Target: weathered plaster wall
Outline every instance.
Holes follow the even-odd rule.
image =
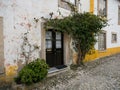
[[[14,11],[13,10],[11,6],[9,6],[13,4],[9,1],[8,0],[6,4],[5,0],[1,0],[3,1],[0,1],[0,16],[3,17],[3,28],[4,42],[4,55],[5,63],[3,63],[7,66],[9,66],[9,61],[10,63],[9,59],[15,57],[15,54],[14,56],[12,52],[16,49],[11,50],[13,49],[10,49],[14,47],[14,48],[16,47],[12,46],[13,36],[14,38],[13,34],[11,34],[14,30],[13,29],[13,25],[12,27],[13,23],[13,13],[10,13]],[[10,61],[12,62],[15,60]],[[8,61],[8,65],[7,63]]]
[[[90,10],[90,0],[80,0],[80,12],[89,12]]]
[[[4,57],[5,61],[4,65],[6,68],[6,75],[12,75],[16,73],[16,70],[18,70],[18,66],[21,66],[25,61],[25,59],[21,52],[21,47],[23,40],[23,36],[28,30],[29,32],[28,39],[31,45],[36,45],[40,47],[39,50],[35,51],[31,56],[31,60],[36,58],[40,56],[40,57],[45,59],[45,41],[43,40],[45,37],[44,33],[45,34],[42,24],[44,22],[41,18],[41,17],[50,18],[50,17],[49,13],[53,12],[54,13],[53,18],[57,17],[61,19],[61,15],[59,15],[59,10],[63,16],[65,16],[69,15],[70,11],[66,10],[62,8],[58,7],[58,0],[0,0],[0,17],[3,17],[3,27],[4,47]],[[107,48],[113,48],[114,46],[114,49],[120,46],[120,38],[119,34],[120,34],[119,30],[120,26],[119,26],[117,21],[118,19],[118,10],[118,2],[114,0],[109,0],[108,3],[108,14],[107,19],[108,17],[110,26],[102,29],[107,32]],[[81,12],[85,12],[84,11],[88,12],[91,10],[90,7],[90,1],[94,1],[94,13],[97,14],[97,0],[86,0],[84,3],[84,0],[81,0],[81,3],[80,8]],[[69,52],[70,52],[70,47],[68,43],[70,42],[69,36],[65,36],[64,39],[65,44],[64,45],[64,54],[65,64],[69,64],[70,62],[69,57],[72,56]],[[117,34],[117,43],[111,43],[111,34],[112,32],[116,32]],[[100,53],[96,51],[95,55],[92,56],[92,59],[98,58],[101,55],[105,56],[106,55],[113,49],[108,49],[110,50],[105,52],[107,53],[98,54]],[[98,50],[98,44],[95,45],[96,50]],[[76,57],[76,53],[74,56],[73,54],[74,60]],[[38,22],[35,22],[35,19],[38,19]],[[113,52],[117,52],[119,51],[115,51]],[[40,54],[39,52],[40,49]]]
[[[3,21],[4,39],[4,55],[5,61],[6,73],[7,75],[11,75],[14,74],[17,69],[18,69],[17,64],[21,65],[24,63],[25,59],[21,52],[21,46],[23,41],[23,37],[24,33],[29,32],[28,39],[31,44],[32,45],[36,45],[40,46],[40,50],[42,50],[41,43],[42,43],[41,36],[41,32],[42,28],[41,23],[42,22],[41,17],[50,18],[49,13],[52,12],[54,13],[53,18],[58,17],[62,17],[60,16],[59,15],[59,11],[61,11],[61,13],[64,17],[65,16],[69,15],[70,12],[64,9],[58,7],[58,1],[56,0],[0,0],[0,16],[3,17]],[[36,51],[31,55],[31,59],[33,59],[39,57],[39,53],[40,52]],[[36,23],[34,20],[34,18],[38,19],[40,20]],[[43,58],[46,56],[44,55],[42,58]],[[42,54],[42,51],[41,52]]]

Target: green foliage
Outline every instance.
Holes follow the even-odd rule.
[[[18,83],[23,83],[29,85],[33,83],[39,82],[40,81],[44,79],[47,75],[48,71],[47,72],[48,66],[45,62],[45,60],[41,59],[36,59],[35,61],[31,62],[22,68],[20,72],[19,72],[17,77],[15,78],[15,82]]]
[[[61,19],[56,18],[54,19],[46,19],[45,28],[47,31],[49,28],[50,27],[54,28],[54,30],[59,31],[66,33],[67,33],[74,39],[75,43],[78,53],[78,64],[80,64],[85,57],[85,56],[93,47],[97,40],[96,41],[96,37],[103,27],[107,26],[107,21],[106,19],[99,16],[93,15],[95,14],[87,13],[76,13],[67,17],[65,17]]]

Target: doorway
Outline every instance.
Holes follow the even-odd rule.
[[[51,67],[60,66],[58,65],[63,65],[64,64],[63,59],[63,33],[62,32],[58,32],[54,30],[50,30],[46,31],[46,60],[47,64]]]

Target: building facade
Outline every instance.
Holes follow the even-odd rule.
[[[77,58],[75,53],[72,49],[71,43],[71,39],[67,34],[58,32],[55,32],[55,30],[51,29],[47,31],[44,28],[44,24],[43,26],[44,21],[41,17],[47,18],[51,18],[51,15],[53,16],[52,18],[60,18],[66,16],[67,16],[71,13],[70,8],[63,0],[10,0],[1,0],[0,3],[0,59],[0,74],[5,74],[8,76],[16,74],[20,67],[21,67],[25,64],[26,60],[26,58],[30,60],[29,61],[37,59],[35,58],[41,58],[45,59],[48,64],[52,67],[59,65],[69,65]],[[95,46],[96,50],[94,54],[86,56],[85,61],[89,61],[101,57],[113,54],[120,52],[120,35],[119,37],[120,31],[120,2],[116,0],[86,0],[84,3],[84,0],[78,0],[75,4],[74,0],[65,0],[72,4],[77,6],[79,12],[89,12],[93,13],[97,15],[102,15],[106,17],[109,21],[109,26],[105,28],[103,28],[103,32],[98,36],[98,42]]]
[[[102,34],[101,32],[97,38],[99,39],[97,39],[98,41],[95,46],[96,51],[95,52],[95,53],[91,55],[87,55],[85,61],[87,61],[94,60],[94,59],[102,57],[111,55],[117,53],[119,53],[120,51],[120,35],[119,37],[120,31],[120,22],[119,24],[120,18],[120,8],[119,10],[120,5],[120,1],[118,0],[91,0],[91,5],[90,12],[91,12],[97,15],[104,16],[102,17],[107,18],[108,22],[109,25],[106,27],[102,29]]]
[[[26,58],[30,60],[28,62],[37,58],[42,58],[46,60],[48,64],[52,67],[54,66],[66,64],[66,65],[70,64],[70,43],[70,39],[68,35],[62,33],[56,32],[56,33],[51,31],[54,31],[50,29],[50,30],[46,32],[43,25],[44,21],[42,17],[46,18],[50,18],[50,14],[53,13],[53,17],[52,18],[56,18],[56,17],[60,18],[64,16],[68,16],[70,13],[70,9],[66,3],[60,0],[24,0],[1,0],[0,3],[0,59],[0,74],[4,74],[8,76],[16,74],[20,67],[21,67],[25,64],[26,60]],[[72,3],[74,3],[73,0],[69,2],[71,2]],[[52,42],[54,38],[55,42]],[[37,49],[34,48],[37,47]],[[51,38],[48,37],[53,37]]]

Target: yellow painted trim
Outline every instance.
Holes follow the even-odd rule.
[[[16,65],[9,65],[11,66],[7,66],[6,69],[6,76],[13,76],[17,74],[17,72],[18,66]]]
[[[90,0],[90,12],[93,13],[94,13],[94,0]]]
[[[118,53],[120,53],[120,47],[116,47],[114,48],[109,48],[106,50],[101,52],[97,50],[95,50],[95,53],[90,55],[86,55],[84,62],[92,61],[98,58],[107,56],[112,55]]]

